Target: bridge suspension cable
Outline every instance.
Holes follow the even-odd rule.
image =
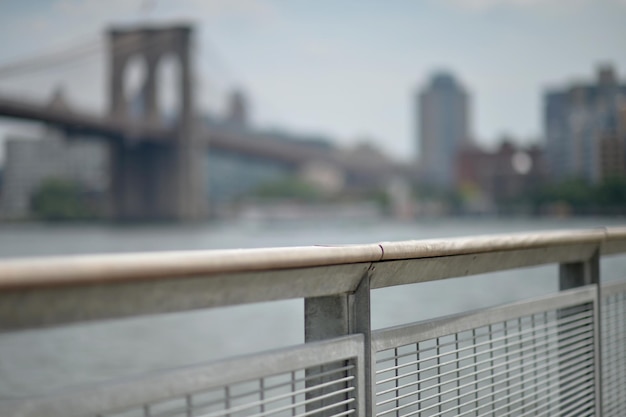
[[[7,79],[43,73],[47,71],[82,65],[101,54],[108,54],[108,43],[105,35],[96,37],[53,51],[31,56],[10,62],[0,63],[0,81]],[[202,89],[209,88],[219,95],[225,94],[236,87],[245,85],[244,79],[236,68],[232,66],[213,42],[203,38],[204,44],[204,51],[208,53],[213,69],[217,69],[217,73],[207,77],[204,71],[195,75],[196,81],[201,83],[198,87]],[[116,43],[116,51],[123,53],[129,52],[135,49],[134,40],[126,39]],[[161,47],[159,41],[151,40],[141,46],[144,51]],[[268,107],[266,102],[263,107]]]
[[[66,65],[92,56],[96,53],[102,51],[102,43],[100,38],[88,40],[57,51],[37,55],[0,65],[0,79],[15,76],[20,76],[28,73],[45,71],[57,67]]]
[[[211,77],[208,81],[217,81],[213,83],[207,83],[207,77],[203,77],[202,80],[205,84],[211,84],[219,89],[222,94],[232,92],[233,88],[243,88],[245,93],[245,77],[242,77],[241,72],[228,61],[215,44],[205,37],[203,38],[205,49],[209,54],[212,59],[217,65],[222,75],[222,83]],[[270,111],[271,113],[278,114],[278,112],[272,104],[262,96],[260,96],[258,91],[255,91],[253,101],[262,107]]]
[[[53,52],[49,52],[35,55],[15,61],[0,64],[0,80],[11,77],[20,76],[35,72],[40,72],[69,65],[81,60],[92,58],[97,54],[106,52],[106,41],[100,36],[87,40]],[[126,40],[121,42],[117,45],[118,51],[125,52],[133,48],[132,40]],[[155,47],[159,46],[158,42],[152,40],[145,48],[149,49]]]
[[[217,89],[218,94],[226,95],[235,88],[243,88],[245,93],[245,77],[242,77],[242,73],[228,61],[215,44],[209,39],[205,37],[203,40],[204,50],[208,53],[212,63],[216,64],[220,74],[215,74],[221,79],[219,80],[214,77],[200,76],[199,79],[202,83],[201,88],[206,88],[207,85]],[[255,92],[253,101],[277,115],[277,112],[272,104],[263,97],[259,96],[258,91]]]

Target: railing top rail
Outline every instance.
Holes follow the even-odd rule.
[[[39,259],[6,260],[0,262],[0,331],[55,325],[67,323],[174,312],[267,301],[328,296],[355,292],[364,278],[368,276],[370,289],[374,289],[553,263],[569,263],[590,260],[600,249],[603,254],[626,253],[626,228],[530,233],[400,242],[347,246],[324,246],[281,248],[82,256]]]
[[[607,238],[607,228],[598,228],[596,229],[551,231],[543,232],[472,236],[448,239],[418,240],[395,242],[383,242],[384,253],[383,260],[413,259],[470,254],[511,250],[517,250],[541,248],[575,244],[601,243]],[[614,239],[626,238],[626,226],[621,234],[616,228],[612,235]]]
[[[606,235],[606,239],[609,240],[622,240],[626,239],[626,226],[622,227],[617,227],[605,228]]]
[[[100,284],[113,284],[127,282],[168,280],[176,278],[205,277],[222,274],[269,271],[397,260],[419,259],[461,255],[590,244],[617,243],[609,253],[626,252],[626,227],[492,235],[441,239],[419,240],[360,245],[295,247],[255,249],[192,251],[98,255],[19,259],[0,261],[0,291]]]
[[[349,264],[377,261],[381,259],[382,250],[377,244],[369,245],[339,246],[322,246],[275,248],[195,251],[184,251],[141,253],[75,256],[0,261],[0,290],[22,289],[41,287],[45,288],[69,285],[82,285],[130,282],[190,277],[208,276],[223,274],[304,268],[319,266]]]

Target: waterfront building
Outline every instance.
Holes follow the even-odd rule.
[[[596,183],[609,176],[624,176],[626,129],[622,120],[626,105],[626,84],[620,84],[612,67],[604,66],[599,68],[596,81],[588,84],[582,83],[573,84],[567,87],[550,89],[544,94],[544,116],[547,162],[550,178],[557,181],[569,178],[582,178],[591,183]]]
[[[470,106],[468,94],[463,86],[448,72],[438,72],[433,75],[428,85],[419,92],[417,98],[416,118],[418,122],[417,137],[418,135],[419,162],[423,182],[439,187],[450,188],[454,186],[455,176],[455,162],[458,152],[470,143],[469,124]]]
[[[499,207],[517,203],[525,198],[544,178],[544,171],[543,150],[536,145],[524,146],[517,145],[507,138],[502,138],[497,149],[489,151],[475,146],[467,147],[459,152],[456,167],[456,180],[457,188],[465,201],[467,210],[471,212],[492,212]]]
[[[0,201],[0,216],[4,218],[20,218],[27,217],[30,213],[31,198],[44,181],[51,179],[64,180],[79,184],[88,191],[100,194],[106,192],[108,185],[108,155],[105,148],[99,142],[83,140],[67,140],[58,135],[49,132],[46,139],[37,139],[17,137],[8,137],[5,142],[5,157],[2,195]]]

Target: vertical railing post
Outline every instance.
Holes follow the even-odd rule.
[[[364,405],[365,414],[369,416],[372,412],[372,383],[371,354],[370,289],[371,266],[363,277],[354,293],[310,298],[305,298],[305,342],[319,341],[351,334],[364,334],[364,369],[357,369],[357,372],[362,373],[365,386],[363,390],[365,397],[356,399]],[[329,365],[313,370],[307,370],[307,376],[313,377],[319,373],[333,370]],[[330,398],[327,403],[323,401],[311,404],[312,409],[327,405],[334,402],[334,398]],[[312,397],[329,393],[338,388],[330,386],[326,391],[322,390]],[[333,415],[338,413],[338,409],[333,409],[324,414],[315,413],[320,416]],[[317,383],[326,382],[322,377]]]
[[[600,277],[599,264],[599,250],[597,250],[590,259],[585,261],[569,263],[563,263],[559,265],[559,288],[561,291],[594,284],[599,284]]]
[[[600,305],[601,301],[600,268],[600,248],[598,247],[594,253],[588,260],[577,262],[559,264],[559,290],[561,291],[589,285],[596,285],[596,295],[593,305],[594,347],[594,381],[595,397],[594,401],[595,407],[595,416],[602,416],[602,376],[601,353],[601,334]],[[558,312],[558,318],[562,318],[572,314],[571,309],[564,309]],[[561,386],[560,391],[561,401],[568,395]]]

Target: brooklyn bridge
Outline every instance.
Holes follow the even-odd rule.
[[[332,147],[313,146],[305,141],[281,141],[269,134],[261,134],[252,130],[232,129],[220,124],[208,126],[202,122],[195,104],[195,90],[191,54],[193,26],[182,24],[170,26],[150,26],[115,28],[107,31],[108,76],[108,111],[104,114],[96,114],[66,105],[52,105],[48,102],[9,97],[0,93],[0,117],[38,122],[61,132],[67,137],[83,140],[99,140],[106,144],[110,157],[110,188],[113,216],[117,220],[153,219],[190,220],[205,218],[208,214],[209,190],[207,186],[207,152],[219,152],[266,161],[294,170],[312,161],[327,164],[341,171],[346,177],[369,181],[385,181],[402,174],[402,169],[390,162],[372,164],[338,158]],[[178,70],[175,88],[177,118],[173,121],[163,119],[158,99],[160,86],[157,80],[157,71],[165,58],[177,60]],[[129,66],[138,56],[145,64],[145,76],[136,98],[143,104],[138,114],[126,92]]]

